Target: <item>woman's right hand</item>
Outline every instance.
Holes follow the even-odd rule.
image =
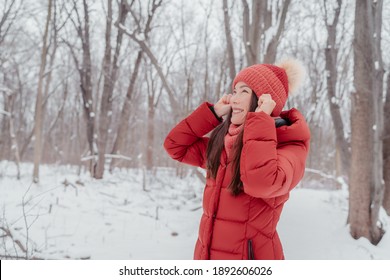
[[[232,96],[232,94],[224,94],[220,100],[214,105],[214,110],[216,114],[220,117],[222,117],[230,112],[231,108],[230,100]]]

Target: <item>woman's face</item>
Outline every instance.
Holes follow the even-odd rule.
[[[235,87],[233,92],[233,96],[231,97],[230,102],[232,108],[232,112],[231,123],[235,124],[236,125],[241,125],[245,120],[247,114],[250,108],[251,101],[252,97],[252,90],[243,82],[238,82]]]

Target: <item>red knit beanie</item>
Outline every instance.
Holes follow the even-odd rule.
[[[238,73],[233,82],[233,89],[238,82],[244,82],[255,92],[258,97],[265,93],[271,94],[272,99],[277,103],[271,115],[272,116],[279,116],[285,104],[289,94],[289,92],[295,91],[299,85],[302,79],[304,71],[302,65],[296,60],[290,59],[276,65],[266,64],[259,64],[253,65],[242,70]]]

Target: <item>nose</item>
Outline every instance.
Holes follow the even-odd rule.
[[[233,94],[230,100],[231,103],[233,104],[237,104],[238,102],[237,94]]]

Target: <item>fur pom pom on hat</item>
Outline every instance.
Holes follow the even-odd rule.
[[[237,74],[233,82],[233,90],[238,82],[244,82],[255,92],[258,97],[265,93],[271,94],[272,98],[276,103],[276,105],[271,115],[272,116],[279,116],[285,104],[289,94],[296,92],[302,82],[305,71],[301,63],[295,59],[287,59],[275,65],[267,64],[256,64],[243,69]]]

